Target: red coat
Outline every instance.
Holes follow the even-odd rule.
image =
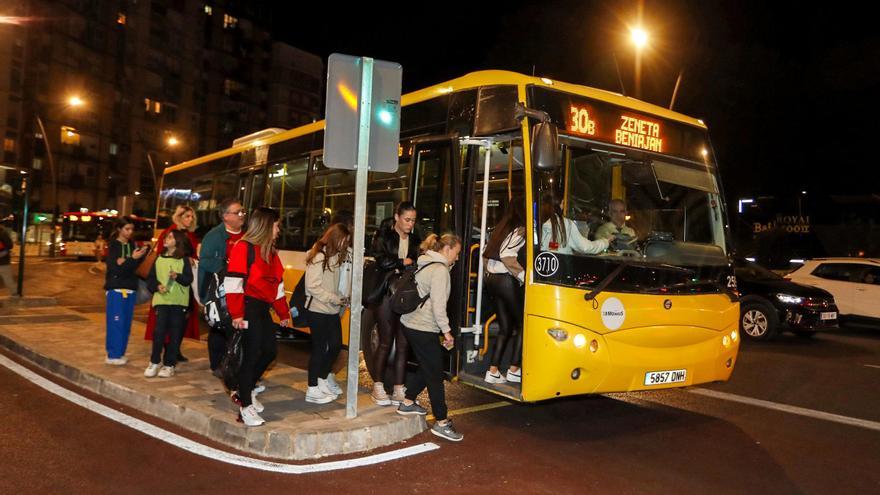
[[[199,340],[200,336],[200,320],[198,304],[196,303],[191,290],[190,304],[188,310],[187,324],[184,330],[184,337]],[[156,322],[156,314],[154,308],[150,307],[145,335],[145,340],[152,340]],[[169,232],[177,229],[177,225],[173,224],[163,231],[158,238],[156,247],[158,254],[162,254],[165,250],[164,241]],[[192,232],[185,232],[192,246],[190,259],[198,259],[197,252],[199,241],[197,236]]]
[[[289,307],[286,300],[283,281],[284,268],[277,254],[273,254],[269,264],[264,260],[258,247],[255,247],[254,263],[248,268],[247,263],[249,242],[239,241],[234,245],[229,261],[226,275],[224,282],[229,313],[233,319],[244,318],[244,300],[246,296],[271,304],[279,318],[283,320],[289,319]]]

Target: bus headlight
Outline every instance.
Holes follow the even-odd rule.
[[[566,330],[559,328],[551,328],[546,331],[553,339],[558,341],[563,342],[568,339],[568,333]]]
[[[576,348],[582,348],[586,346],[587,342],[587,341],[586,337],[582,334],[578,334],[574,337],[573,342]]]

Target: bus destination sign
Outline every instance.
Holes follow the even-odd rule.
[[[569,120],[567,129],[571,134],[595,138],[624,146],[660,153],[664,153],[663,142],[663,123],[633,114],[620,113],[615,124],[607,129],[602,129],[596,119],[597,112],[582,102],[572,102],[569,106]],[[611,123],[607,117],[603,119],[603,124]]]

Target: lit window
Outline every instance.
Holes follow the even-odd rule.
[[[126,24],[126,14],[120,12],[117,16],[117,24],[124,25]]]
[[[237,18],[227,14],[224,14],[224,28],[234,28],[237,26],[238,20]]]
[[[64,144],[79,146],[80,142],[80,135],[75,128],[67,126],[61,126],[61,142]]]
[[[145,107],[145,112],[150,112],[151,110],[152,104],[152,100],[148,98],[146,98],[144,99]]]
[[[114,156],[117,155],[118,151],[118,145],[114,143],[111,143],[109,146],[109,154]]]
[[[14,152],[15,150],[15,140],[11,138],[5,138],[4,141],[4,151],[7,152]]]
[[[40,158],[34,158],[32,164],[32,168],[35,170],[41,170],[42,166],[42,159]]]
[[[161,103],[157,101],[156,101],[154,101],[154,113],[159,114],[161,113],[161,108],[162,110]]]
[[[205,5],[204,7],[204,11],[206,15],[212,15],[213,13],[212,7],[208,5]]]

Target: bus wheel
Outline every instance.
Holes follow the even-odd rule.
[[[774,308],[768,304],[762,301],[749,301],[743,303],[741,309],[740,328],[741,334],[752,340],[772,340],[776,336],[778,329],[778,317]]]

